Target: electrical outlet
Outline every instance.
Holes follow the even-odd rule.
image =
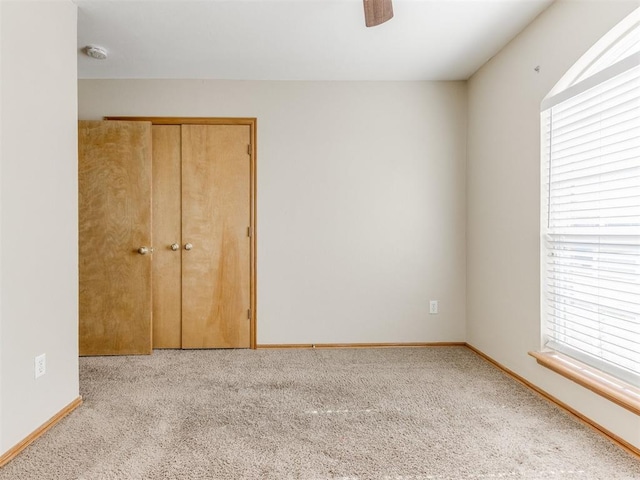
[[[436,300],[431,300],[429,303],[429,313],[432,314],[438,314],[438,301]]]
[[[35,371],[35,377],[36,379],[42,376],[46,373],[46,353],[45,355],[44,353],[40,355],[35,357],[35,363],[34,361]]]

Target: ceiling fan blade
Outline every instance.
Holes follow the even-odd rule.
[[[392,0],[363,0],[365,16],[365,23],[367,27],[377,26],[389,20],[393,17],[393,13]]]

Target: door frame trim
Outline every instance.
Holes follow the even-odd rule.
[[[257,349],[257,220],[257,118],[247,117],[157,117],[131,116],[105,116],[103,120],[139,121],[150,122],[155,125],[246,125],[250,127],[251,154],[250,167],[250,191],[251,195],[250,204],[250,225],[252,233],[250,240],[250,308],[251,312],[250,325],[250,349]]]

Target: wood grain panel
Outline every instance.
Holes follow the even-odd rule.
[[[154,125],[152,129],[153,137],[153,213],[152,218],[154,246],[155,246],[152,271],[153,279],[153,348],[181,348],[181,249],[175,251],[170,248],[173,243],[181,244],[181,126],[162,126]]]
[[[251,141],[250,127],[242,125],[182,125],[182,241],[194,245],[191,251],[183,251],[182,348],[248,348],[250,344],[250,321],[247,315],[250,306],[251,246],[247,231],[251,221],[251,157],[248,147]]]
[[[256,227],[257,187],[256,183],[257,171],[257,118],[220,118],[198,117],[153,117],[111,116],[104,119],[113,120],[140,121],[148,121],[155,125],[181,125],[185,124],[210,125],[244,125],[250,127],[251,145],[251,225],[253,232],[251,240],[251,318],[250,322],[251,326],[251,331],[250,342],[251,348],[256,348],[257,338],[257,284],[256,280],[257,276],[257,232]]]
[[[151,254],[139,255],[136,250],[142,246],[151,247],[151,124],[143,122],[81,121],[79,125],[79,163],[79,347],[81,355],[147,354],[151,352]]]

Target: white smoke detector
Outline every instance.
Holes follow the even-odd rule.
[[[98,46],[94,46],[88,45],[90,46],[87,46],[83,49],[86,55],[95,59],[102,60],[106,59],[107,57],[107,53],[106,49],[103,48]]]

